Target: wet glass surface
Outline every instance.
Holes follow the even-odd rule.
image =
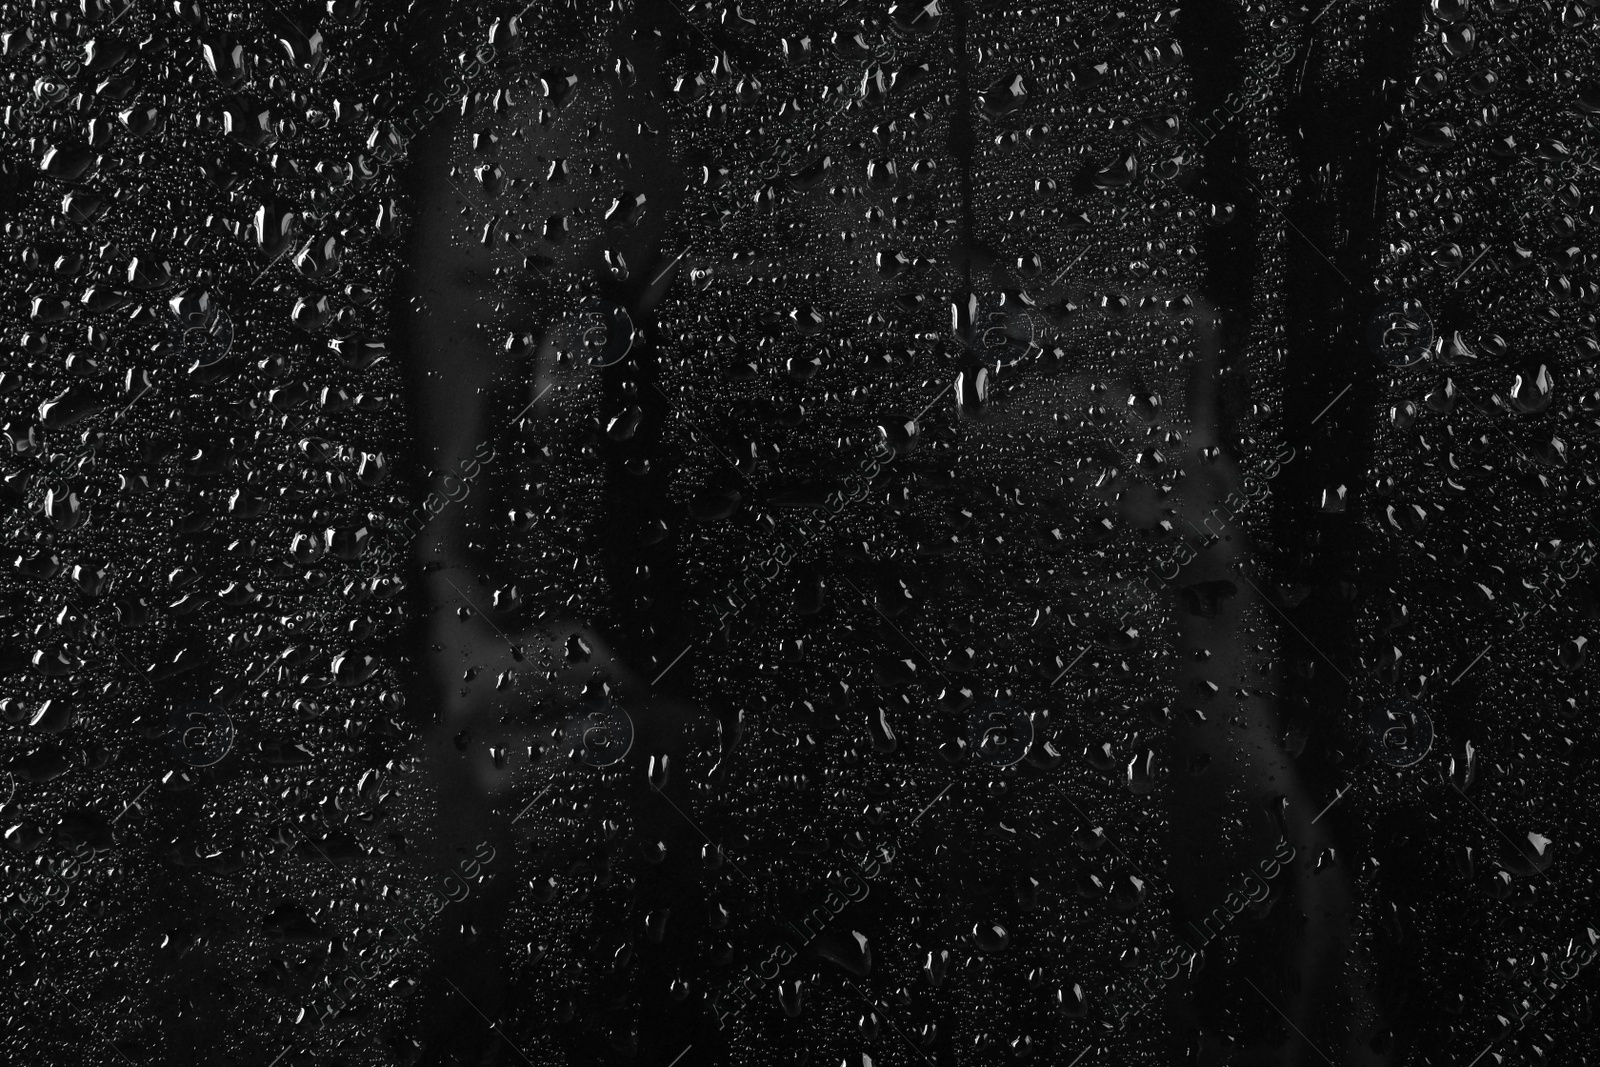
[[[1596,16],[1581,2],[1073,4],[572,2],[539,4],[13,2],[0,26],[0,258],[5,280],[3,670],[5,1062],[48,1064],[766,1064],[793,1067],[986,1064],[1447,1065],[1593,1063],[1595,709],[1586,647],[1600,612],[1596,378]]]

